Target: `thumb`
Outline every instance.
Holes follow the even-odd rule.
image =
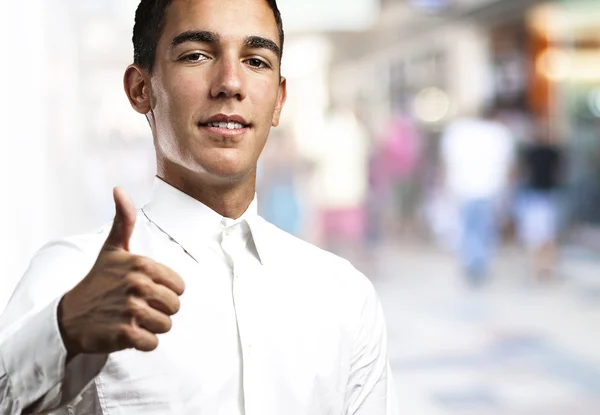
[[[108,248],[129,250],[129,241],[135,225],[136,217],[136,209],[131,199],[123,189],[115,186],[113,193],[116,211],[112,227],[104,246]]]

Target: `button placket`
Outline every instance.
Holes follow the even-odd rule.
[[[240,271],[243,263],[242,259],[241,244],[236,244],[238,241],[231,237],[234,231],[234,227],[232,226],[224,229],[225,236],[223,242],[223,248],[230,260],[232,265],[233,283],[233,297],[236,316],[238,323],[238,329],[240,337],[240,342],[242,346],[242,352],[245,356],[244,348],[246,333],[244,321],[244,317],[249,311],[245,310],[244,293],[244,287],[245,281],[240,279]]]
[[[228,242],[223,246],[232,263],[233,281],[233,294],[234,308],[236,316],[242,357],[243,379],[246,413],[249,413],[252,403],[253,374],[252,331],[252,308],[248,302],[251,279],[245,278],[244,274],[248,259],[244,257],[244,253],[245,244],[242,239],[234,237],[240,229],[236,229],[230,232],[232,236],[223,240]]]

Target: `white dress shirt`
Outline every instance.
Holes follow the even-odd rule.
[[[183,278],[186,285],[179,312],[173,316],[173,328],[160,336],[158,349],[147,353],[131,349],[106,355],[80,355],[65,365],[66,353],[57,324],[57,308],[60,298],[89,272],[108,234],[111,223],[96,233],[51,241],[36,254],[0,320],[0,414],[7,415],[26,413],[51,413],[69,415],[200,415],[338,415],[357,414],[364,415],[395,414],[393,387],[387,360],[385,322],[378,299],[371,282],[348,262],[285,233],[256,215],[256,199],[239,220],[224,218],[201,203],[156,178],[152,201],[138,212],[136,225],[130,243],[130,251],[169,266]]]

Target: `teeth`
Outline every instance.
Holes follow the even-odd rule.
[[[234,129],[239,129],[243,128],[243,125],[239,123],[233,122],[212,122],[207,124],[209,125],[209,126],[221,128],[226,128],[231,130]]]

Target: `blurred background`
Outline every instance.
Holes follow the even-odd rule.
[[[281,127],[273,130],[258,171],[259,210],[265,217],[287,231],[348,258],[373,281],[381,297],[388,324],[391,363],[403,415],[512,414],[578,415],[600,413],[600,2],[592,0],[279,0],[287,35],[282,72],[288,79],[288,99]],[[3,3],[0,25],[0,120],[2,143],[0,170],[0,311],[36,250],[48,239],[92,230],[113,218],[112,186],[123,185],[140,207],[147,201],[155,169],[151,135],[145,120],[131,109],[122,90],[122,73],[132,59],[131,34],[136,0],[35,0]]]

